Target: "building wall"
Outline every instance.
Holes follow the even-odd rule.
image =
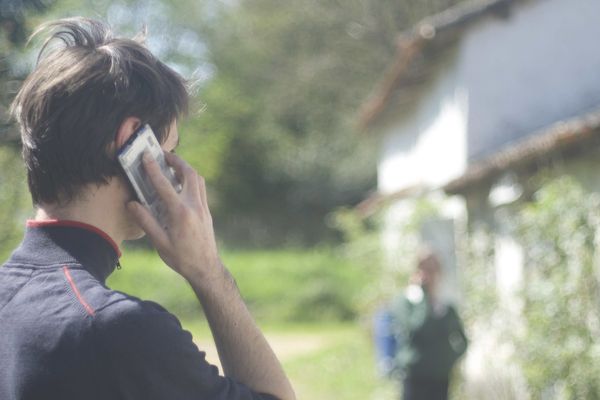
[[[600,37],[600,0],[534,0],[512,8],[508,18],[486,18],[465,32],[459,45],[458,65],[456,74],[457,85],[467,91],[469,100],[468,131],[468,157],[470,161],[479,159],[518,139],[526,136],[553,123],[600,107],[600,53],[597,42]]]
[[[384,130],[378,166],[378,190],[385,195],[413,185],[439,186],[461,175],[468,161],[475,161],[556,122],[600,107],[600,55],[596,42],[600,35],[600,0],[532,0],[513,7],[508,17],[487,17],[466,30],[460,40],[454,57],[449,57],[441,71],[431,77],[410,114],[398,110],[399,117]]]
[[[466,94],[457,84],[455,59],[448,58],[441,73],[434,76],[427,86],[425,95],[419,98],[419,104],[412,107],[410,111],[402,110],[402,114],[384,131],[378,168],[378,191],[383,194],[389,194],[408,187],[419,186],[426,188],[440,187],[449,180],[462,175],[466,166],[466,124],[468,111]],[[444,278],[441,295],[444,301],[455,302],[459,299],[457,288],[458,279],[454,247],[453,220],[464,216],[464,202],[458,198],[448,199],[439,190],[426,195],[427,201],[434,204],[442,214],[438,219],[429,221],[417,235],[416,242],[407,243],[401,227],[413,218],[415,204],[413,200],[399,201],[386,209],[382,229],[382,242],[387,258],[387,264],[399,268],[408,268],[407,272],[412,272],[415,267],[398,258],[413,260],[419,245],[426,244],[437,252],[444,269]]]
[[[392,124],[384,131],[378,167],[378,189],[380,193],[387,194],[415,185],[432,186],[440,186],[449,180],[461,175],[466,165],[466,141],[467,99],[464,91],[456,84],[456,64],[450,61],[443,72],[434,77],[429,87],[428,93],[420,98],[420,103],[414,108],[415,112],[409,115],[403,114],[403,118]]]

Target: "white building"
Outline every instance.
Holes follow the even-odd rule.
[[[381,139],[377,195],[360,206],[367,212],[378,204],[387,202],[384,242],[392,249],[396,240],[394,226],[411,212],[403,199],[422,194],[436,199],[442,210],[441,229],[424,229],[424,237],[443,254],[449,274],[447,296],[455,297],[454,230],[446,228],[453,223],[484,224],[495,232],[495,251],[498,292],[509,302],[521,280],[522,258],[520,246],[503,233],[502,223],[495,211],[504,204],[512,202],[528,190],[523,184],[525,178],[557,158],[561,164],[560,172],[573,175],[589,188],[600,191],[600,182],[594,174],[600,167],[600,25],[600,0],[478,0],[467,2],[423,21],[399,37],[397,56],[361,112],[361,125],[368,133]]]

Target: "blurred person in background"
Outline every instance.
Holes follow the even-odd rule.
[[[411,278],[410,284],[402,295],[393,301],[389,311],[390,328],[394,341],[394,358],[390,361],[389,374],[402,381],[403,400],[448,400],[449,379],[452,369],[456,362],[467,350],[467,341],[460,318],[453,306],[442,301],[439,290],[442,279],[442,268],[438,257],[430,248],[424,248],[419,252],[416,270]]]
[[[73,18],[46,24],[37,33],[49,33],[38,58],[38,62],[13,101],[12,112],[20,127],[28,181],[36,214],[28,223],[23,241],[0,270],[0,399],[13,400],[38,399],[295,399],[295,395],[281,365],[249,313],[227,268],[221,263],[216,244],[204,181],[188,164],[173,153],[179,141],[176,121],[187,109],[188,95],[183,78],[159,60],[139,41],[114,36],[105,24],[91,19]],[[124,240],[136,239],[147,235],[164,262],[188,281],[197,295],[213,334],[225,375],[220,375],[217,367],[210,365],[175,317],[159,305],[111,290],[104,282],[119,264],[120,246]],[[153,160],[144,158],[145,171],[167,209],[166,227],[138,202],[117,160],[116,152],[141,125],[150,124],[181,184],[182,190],[178,194]]]

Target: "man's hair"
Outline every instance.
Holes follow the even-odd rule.
[[[47,31],[48,35],[39,53],[36,67],[23,84],[11,107],[11,112],[20,126],[24,159],[27,170],[28,183],[34,205],[45,203],[65,204],[75,198],[82,186],[90,183],[105,184],[108,178],[120,172],[114,149],[110,149],[121,124],[127,117],[135,117],[150,125],[161,144],[165,141],[172,123],[182,114],[187,112],[188,95],[184,79],[152,54],[142,43],[140,38],[130,39],[115,37],[107,25],[98,21],[79,17],[60,20],[42,25],[31,37]]]

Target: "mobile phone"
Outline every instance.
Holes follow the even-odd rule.
[[[181,192],[181,185],[176,178],[173,169],[167,165],[164,155],[163,150],[158,142],[154,133],[149,125],[145,124],[135,131],[118,151],[117,155],[119,162],[123,169],[140,202],[147,207],[163,227],[166,226],[166,207],[163,201],[159,197],[152,183],[148,177],[144,168],[142,161],[143,153],[147,153],[156,160],[162,172],[170,182],[177,192]]]

